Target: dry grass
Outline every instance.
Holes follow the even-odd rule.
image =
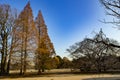
[[[120,75],[106,75],[108,74],[100,75],[74,75],[68,74],[70,75],[58,75],[50,76],[44,77],[46,76],[42,77],[32,77],[18,78],[2,78],[2,80],[120,80]]]
[[[66,70],[61,69],[63,70],[58,70],[54,69],[54,70],[47,71],[47,73],[50,73],[48,72],[53,73],[55,74],[50,74],[38,75],[32,74],[29,76],[25,76],[13,75],[15,76],[11,75],[13,76],[4,77],[0,77],[1,80],[120,80],[120,74],[65,74],[61,73],[63,74],[58,74],[58,72],[68,72],[71,70],[67,69],[68,70],[64,69]],[[30,70],[27,72],[37,72],[34,70]],[[19,71],[11,71],[11,73],[14,73]]]

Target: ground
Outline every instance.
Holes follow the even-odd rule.
[[[120,74],[77,74],[63,73],[65,74],[61,73],[63,74],[57,72],[64,72],[65,70],[50,70],[52,71],[46,71],[49,73],[50,72],[50,74],[38,75],[37,76],[33,74],[34,75],[28,76],[24,76],[26,77],[21,76],[23,77],[18,76],[17,78],[17,76],[15,77],[16,76],[8,77],[0,77],[0,79],[5,80],[120,80]],[[66,70],[68,73],[69,71],[70,70]],[[15,71],[10,72],[12,73]]]

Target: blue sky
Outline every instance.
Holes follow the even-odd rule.
[[[113,26],[115,25],[108,24],[104,24],[98,21],[101,20],[105,19],[108,20],[112,20],[112,17],[108,16],[105,15],[105,11],[101,4],[100,5],[99,0],[30,0],[31,5],[33,12],[34,17],[36,17],[39,9],[40,10],[41,10],[46,24],[48,29],[48,33],[53,43],[57,54],[63,57],[64,56],[68,56],[70,54],[66,53],[66,49],[70,46],[76,42],[83,40],[86,37],[90,37],[94,35],[95,34],[91,32],[95,31],[97,32],[101,29],[99,28],[103,28],[103,30],[108,37],[115,39],[119,41],[120,41],[119,37],[120,32],[118,29],[114,29]],[[16,8],[17,8],[19,12],[22,10],[23,10],[24,6],[27,4],[28,0],[0,0],[0,3],[6,3],[11,5],[11,7]]]

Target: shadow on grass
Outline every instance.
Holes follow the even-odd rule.
[[[54,72],[44,73],[38,74],[35,72],[31,72],[33,73],[26,73],[25,75],[21,75],[18,73],[12,73],[8,75],[4,76],[0,76],[0,79],[11,78],[28,78],[41,77],[51,77],[58,76],[56,77],[66,76],[70,74],[74,74],[70,72],[60,72],[52,73]]]
[[[82,79],[85,80],[120,80],[120,77],[99,77],[101,78],[97,77],[99,78],[92,78]]]

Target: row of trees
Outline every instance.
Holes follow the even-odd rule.
[[[28,62],[30,62],[34,59],[30,57],[34,57],[38,66],[38,72],[40,73],[42,69],[43,72],[45,68],[44,67],[48,60],[54,56],[55,54],[54,48],[52,42],[51,42],[47,32],[47,28],[45,24],[44,19],[43,19],[41,11],[40,10],[34,22],[34,19],[31,7],[30,8],[30,3],[29,1],[22,11],[18,14],[16,9],[12,9],[8,4],[0,4],[0,49],[1,63],[0,70],[1,74],[9,74],[10,66],[10,64],[18,63],[20,67],[20,74],[25,74],[27,68]]]
[[[66,57],[61,58],[60,56],[56,56],[50,59],[47,59],[48,62],[47,62],[43,65],[42,66],[45,66],[45,67],[45,68],[49,70],[52,69],[62,69],[71,68],[72,64],[72,61],[71,61]],[[36,69],[39,68],[37,64],[35,65]],[[36,61],[35,60],[35,62],[36,62]],[[51,64],[51,62],[52,62],[52,63]],[[48,65],[46,66],[45,65]]]
[[[35,55],[33,62],[34,61],[33,63],[32,60],[29,60],[28,64],[27,62],[28,67],[26,68],[30,69],[34,69],[38,70],[38,74],[39,74],[45,70],[46,68],[47,70],[54,69],[64,69],[68,68],[66,69],[71,68],[72,64],[72,61],[71,61],[66,57],[61,58],[60,56],[55,56],[50,58],[46,58],[48,59],[44,58],[45,56],[44,57],[43,55],[41,59],[46,59],[45,60],[46,61],[40,60],[43,62],[39,63],[37,62],[38,60],[36,57]],[[13,61],[10,66],[12,70],[16,70],[20,69],[20,61],[16,61],[15,57],[13,60]],[[33,65],[34,62],[35,65]],[[39,70],[40,69],[42,70]]]
[[[18,69],[20,69],[20,74],[24,74],[26,73],[26,69],[28,68],[30,64],[33,65],[35,64],[35,68],[37,69],[39,74],[45,70],[45,69],[56,68],[70,68],[71,65],[77,65],[73,68],[78,68],[82,71],[99,71],[99,72],[108,70],[113,69],[119,69],[120,67],[120,55],[119,50],[120,47],[118,42],[110,39],[105,36],[101,29],[99,33],[98,33],[92,38],[85,38],[83,41],[79,42],[72,46],[68,49],[67,50],[71,55],[74,59],[73,58],[73,63],[66,58],[61,59],[59,56],[55,56],[55,52],[54,47],[48,35],[47,30],[41,11],[38,12],[38,15],[34,21],[34,19],[31,7],[30,6],[30,2],[28,2],[28,3],[20,13],[21,14],[18,14],[16,9],[12,9],[8,4],[0,4],[0,53],[1,59],[0,57],[1,63],[0,70],[0,74],[9,74],[10,66],[11,64],[13,69],[14,68],[18,65]],[[119,29],[120,19],[120,11],[119,13],[120,7],[120,1],[118,0],[100,0],[100,1],[107,10],[107,14],[112,16],[117,19],[116,20],[107,23],[112,23],[118,26]]]

